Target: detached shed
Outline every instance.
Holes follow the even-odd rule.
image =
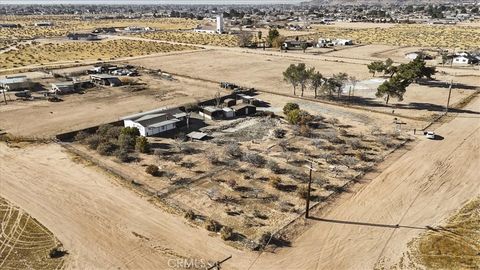
[[[60,94],[58,95],[73,93],[76,91],[74,82],[59,82],[57,83],[53,83],[50,92],[56,94]]]
[[[222,102],[226,105],[224,106],[230,107],[236,105],[236,100],[234,99],[226,99]]]
[[[208,106],[209,107],[204,107],[199,113],[200,115],[212,120],[222,119],[224,116],[224,112],[222,109],[214,107]]]
[[[235,111],[232,109],[228,107],[226,107],[222,109],[224,114],[224,118],[228,119],[229,118],[233,118],[235,115]]]
[[[236,116],[250,115],[256,113],[256,107],[252,105],[248,104],[241,104],[237,105],[232,107],[232,108],[234,111]]]
[[[208,134],[200,132],[195,131],[193,132],[192,132],[186,135],[186,136],[192,140],[203,140],[207,138],[208,136]]]
[[[8,91],[28,90],[29,89],[33,87],[33,82],[30,80],[25,76],[18,76],[16,77],[8,77],[5,79],[0,80],[0,88],[2,88]]]
[[[122,83],[118,77],[106,74],[96,74],[90,76],[92,83],[109,86],[118,86],[122,85]]]

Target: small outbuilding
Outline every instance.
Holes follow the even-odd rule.
[[[75,86],[74,82],[60,82],[56,83],[52,83],[52,86],[50,92],[56,94],[60,95],[73,93],[76,92]]]
[[[96,74],[90,76],[91,80],[92,83],[100,85],[111,86],[118,86],[122,85],[122,83],[118,77],[106,74]]]
[[[236,100],[234,99],[225,99],[223,102],[226,107],[230,107],[236,105]]]
[[[223,107],[225,108],[222,108],[224,114],[224,118],[226,119],[233,118],[235,115],[235,111],[231,108],[227,107]]]
[[[159,109],[128,116],[122,118],[125,127],[136,127],[139,131],[142,136],[151,136],[159,134],[168,131],[173,130],[185,124],[186,117],[185,113],[178,109]]]
[[[221,109],[216,107],[208,106],[206,107],[204,107],[199,113],[200,115],[209,119],[214,120],[222,119],[224,116],[224,111]]]
[[[192,140],[203,140],[207,138],[208,136],[208,134],[201,132],[194,131],[190,133],[186,135],[186,136]]]
[[[254,105],[246,104],[240,104],[238,105],[232,107],[232,108],[234,111],[236,116],[244,116],[254,114],[256,113],[256,108]]]
[[[33,87],[33,82],[25,76],[15,76],[11,77],[6,77],[5,79],[1,79],[0,82],[0,88],[2,88],[8,91],[12,91],[25,90],[29,89]]]

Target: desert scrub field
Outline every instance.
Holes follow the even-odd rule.
[[[51,252],[58,249],[60,244],[53,234],[22,210],[14,206],[0,197],[0,218],[1,222],[0,231],[0,269],[60,269],[63,264],[62,252]]]
[[[456,26],[441,26],[419,25],[399,25],[399,26],[387,28],[367,28],[363,29],[324,27],[315,27],[316,34],[310,35],[308,37],[339,38],[345,38],[354,40],[356,42],[364,44],[381,44],[399,46],[414,46],[437,47],[465,49],[472,49],[480,47],[480,28],[476,27]]]
[[[129,57],[159,53],[176,51],[197,49],[196,47],[156,42],[131,40],[108,40],[110,41],[90,42],[73,42],[53,43],[26,45],[18,45],[16,50],[9,51],[0,55],[0,68],[13,68],[37,64],[37,65],[63,61],[100,60],[109,60],[124,57]]]
[[[211,45],[220,46],[233,47],[238,45],[238,39],[235,35],[224,34],[220,35],[214,34],[201,33],[181,31],[173,32],[168,31],[164,32],[146,33],[138,35],[141,37],[147,39],[160,40],[192,44],[205,45]]]
[[[233,230],[232,235],[226,240],[232,240],[231,244],[245,247],[254,248],[261,243],[264,236],[274,232],[298,216],[305,207],[306,185],[308,174],[304,166],[309,164],[308,160],[317,160],[316,171],[313,175],[312,203],[325,201],[330,195],[346,192],[346,185],[356,180],[369,170],[394,148],[409,138],[398,134],[385,133],[375,127],[369,134],[360,134],[333,118],[326,118],[318,115],[312,116],[308,125],[289,124],[279,119],[266,116],[251,117],[227,121],[218,121],[200,129],[213,137],[210,141],[198,142],[190,142],[183,138],[190,130],[181,130],[176,139],[166,138],[149,138],[150,148],[147,153],[139,153],[135,151],[127,151],[125,156],[113,147],[100,147],[98,134],[92,134],[87,137],[76,138],[79,143],[74,143],[75,147],[107,163],[112,169],[135,179],[136,185],[145,187],[149,190],[153,190],[162,201],[180,212],[186,213],[186,218],[196,224],[209,230],[218,232],[225,227]],[[117,128],[113,127],[104,134],[114,133]],[[125,140],[118,137],[118,144],[122,145]]]
[[[14,29],[0,28],[0,38],[28,39],[42,37],[55,37],[64,36],[71,32],[82,32],[80,31],[90,32],[96,28],[107,27],[111,27],[122,28],[130,26],[149,27],[161,30],[169,30],[192,29],[198,25],[199,21],[190,19],[172,18],[152,18],[136,19],[110,20],[106,19],[96,20],[84,20],[77,16],[11,16],[4,18],[0,22],[11,23],[16,23],[22,25],[22,28]],[[33,24],[40,21],[46,21],[53,22],[55,26],[49,27],[37,27]]]
[[[413,250],[414,261],[424,266],[428,269],[480,269],[480,198],[479,197],[466,204],[454,215],[446,221],[443,225],[438,227],[438,230],[430,231],[414,241],[410,245]]]

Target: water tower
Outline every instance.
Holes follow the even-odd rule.
[[[224,27],[223,14],[220,14],[216,16],[216,31],[217,33],[222,34],[224,31]]]

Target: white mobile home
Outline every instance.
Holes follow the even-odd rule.
[[[136,127],[139,131],[142,136],[151,136],[159,134],[167,131],[176,129],[177,127],[182,126],[185,122],[186,117],[186,113],[181,111],[177,109],[159,109],[141,113],[132,115],[122,118],[125,127]]]

